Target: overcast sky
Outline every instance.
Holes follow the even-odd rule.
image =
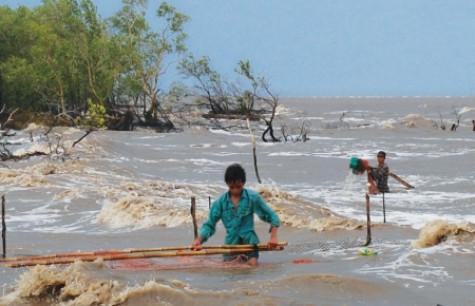
[[[213,67],[223,75],[233,77],[233,70],[239,60],[249,60],[256,75],[264,75],[270,83],[272,91],[281,96],[475,96],[475,1],[471,0],[251,0],[171,0],[167,2],[192,18],[184,30],[190,35],[186,45],[195,57],[210,56]],[[108,17],[121,6],[120,1],[94,0],[102,17]],[[41,0],[0,0],[0,5],[8,5],[14,8],[19,4],[30,6],[40,4]],[[149,0],[150,13],[154,12],[163,0]]]

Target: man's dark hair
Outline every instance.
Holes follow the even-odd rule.
[[[246,181],[246,175],[245,171],[241,165],[237,164],[233,164],[229,166],[226,170],[224,179],[226,183],[236,182],[237,181],[242,181],[244,184]]]
[[[379,151],[377,154],[377,156],[380,156],[384,158],[386,157],[386,153],[383,151]]]

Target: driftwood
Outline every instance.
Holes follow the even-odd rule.
[[[15,155],[10,152],[6,147],[4,143],[0,144],[2,145],[4,151],[0,152],[0,157],[2,161],[12,160],[16,161],[29,158],[35,156],[43,156],[53,154],[51,153],[61,154],[59,149],[64,147],[60,143],[61,139],[61,135],[56,133],[55,134],[57,141],[55,148],[51,148],[51,142],[50,145],[50,153],[45,152],[41,151],[37,151],[24,153],[20,155]],[[86,137],[92,132],[96,130],[92,129],[88,131],[77,140],[73,143],[72,148]],[[52,129],[51,127],[49,130],[42,134],[44,136],[48,139],[48,135]],[[30,138],[33,142],[33,139],[32,135],[30,133]],[[2,136],[7,136],[6,134]]]
[[[73,147],[78,143],[84,139],[86,137],[92,132],[95,130],[90,130],[85,133],[87,134],[85,134],[73,143],[72,147]]]
[[[29,157],[36,156],[50,155],[46,153],[39,151],[34,151],[36,152],[31,152],[20,155],[19,156],[15,155],[1,155],[2,161],[12,160],[16,161],[29,158]]]

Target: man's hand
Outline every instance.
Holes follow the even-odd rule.
[[[268,247],[269,249],[273,249],[277,247],[278,246],[278,242],[276,237],[274,238],[275,237],[271,237],[268,242]]]
[[[202,249],[202,244],[201,246],[202,239],[199,237],[198,236],[192,244],[191,248],[192,250],[196,250],[197,251]]]

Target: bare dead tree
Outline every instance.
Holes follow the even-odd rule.
[[[310,121],[305,120],[302,124],[300,131],[300,134],[298,138],[298,142],[299,141],[305,142],[310,139],[307,136],[308,132],[309,134],[311,124]]]
[[[283,138],[286,142],[290,139],[291,139],[291,135],[288,135],[287,132],[287,125],[285,123],[281,123],[281,131]]]
[[[300,127],[293,127],[289,133],[288,131],[288,127],[285,122],[281,121],[280,125],[281,131],[283,138],[286,142],[289,141],[298,142],[300,141],[305,142],[310,139],[307,135],[310,133],[311,129],[310,130],[311,122],[308,120],[304,119]],[[295,136],[291,136],[293,132],[295,132],[293,135]]]
[[[345,126],[343,127],[349,128],[348,122],[347,124],[343,119],[346,114],[347,113],[343,112],[339,119],[340,123],[340,126]]]
[[[0,132],[1,140],[1,145],[3,150],[0,153],[1,159],[4,160],[8,159],[12,154],[7,148],[6,145],[7,144],[6,137],[14,136],[17,133],[9,133],[9,129],[3,130],[3,128]],[[13,116],[18,110],[18,108],[17,108],[9,114],[9,115],[5,121],[5,122],[0,123],[0,128],[2,128],[8,124],[9,122],[13,121]],[[5,104],[0,112],[0,114],[3,114],[5,110]]]
[[[443,131],[444,129],[445,131],[446,127],[443,121],[442,115],[439,108],[438,113],[439,111],[440,122],[440,126]]]
[[[260,80],[262,87],[269,96],[271,98],[263,97],[258,97],[266,104],[270,107],[270,116],[266,117],[265,115],[261,117],[264,121],[267,127],[265,131],[263,132],[262,136],[262,140],[266,143],[266,135],[268,132],[273,142],[278,142],[281,140],[274,136],[273,122],[275,117],[277,106],[278,108],[278,97],[271,93],[268,82],[262,77]]]
[[[454,105],[453,108],[453,114],[455,115],[456,119],[456,123],[453,123],[451,129],[451,131],[456,131],[456,130],[458,127],[460,122],[461,114],[459,114],[459,112],[455,107]]]
[[[0,122],[0,129],[3,129],[6,125],[12,121],[13,121],[13,116],[18,110],[18,108],[17,108],[11,112],[5,121],[6,122]],[[15,134],[8,134],[8,130],[2,130],[1,132],[1,136],[10,136]],[[0,112],[0,114],[3,114],[5,110],[5,104]]]

